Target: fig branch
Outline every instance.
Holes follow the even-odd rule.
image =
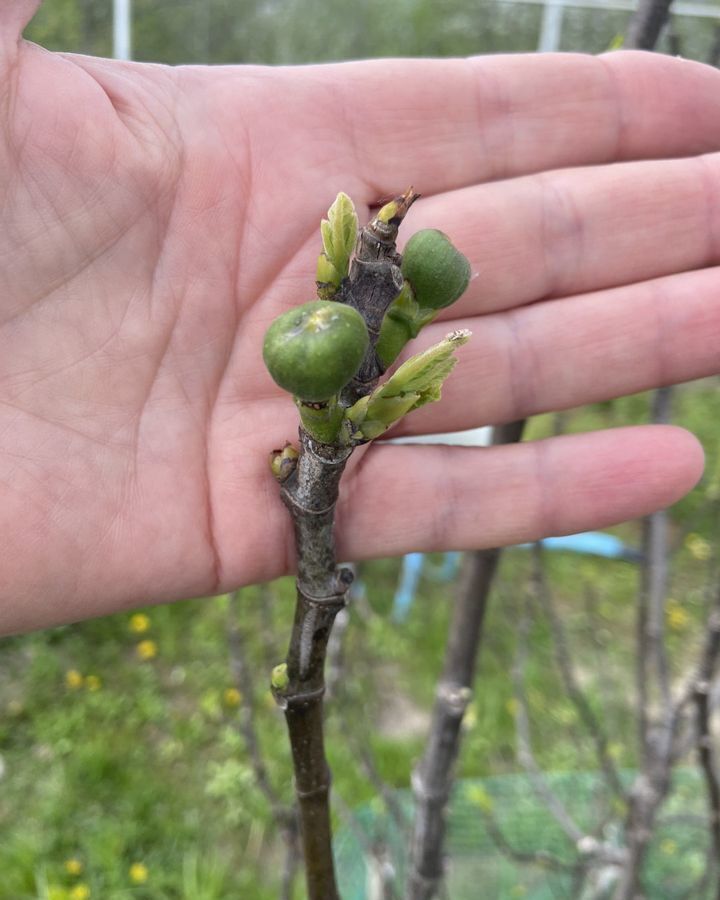
[[[420,329],[463,293],[471,277],[469,263],[441,231],[419,231],[409,242],[402,257],[396,249],[397,230],[418,195],[411,188],[382,207],[368,224],[360,229],[354,207],[347,195],[339,194],[321,225],[322,249],[317,265],[317,299],[293,308],[275,319],[266,333],[263,357],[274,381],[292,395],[300,416],[299,444],[271,452],[271,469],[293,522],[297,557],[296,610],[286,661],[273,670],[271,684],[276,701],[284,711],[290,739],[309,900],[340,900],[333,863],[329,796],[331,777],[325,754],[323,728],[324,669],[329,636],[337,613],[346,605],[352,572],[337,566],[334,539],[334,514],[343,470],[354,448],[378,437],[410,411],[439,398],[442,385],[456,363],[455,350],[469,339],[469,331],[455,331],[431,348],[405,361],[384,384],[378,380]]]

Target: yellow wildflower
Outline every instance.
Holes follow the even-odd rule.
[[[84,680],[82,674],[78,671],[74,669],[70,669],[65,674],[65,683],[68,688],[72,690],[76,690],[82,687]]]
[[[677,853],[678,847],[677,842],[671,839],[664,839],[660,844],[659,850],[665,855],[673,855]]]
[[[712,553],[712,549],[710,543],[700,535],[695,533],[689,533],[685,540],[685,545],[691,554],[695,559],[703,561],[709,559]]]
[[[96,675],[90,675],[86,676],[85,681],[85,685],[87,690],[91,692],[95,692],[101,689],[102,683],[100,678]]]
[[[83,864],[78,858],[71,858],[65,861],[64,866],[66,873],[73,876],[76,876],[81,874],[83,870]]]
[[[147,639],[138,643],[136,647],[136,654],[139,659],[145,661],[153,659],[157,654],[157,644],[152,640]]]
[[[680,631],[686,628],[689,623],[690,619],[689,615],[679,602],[673,599],[668,599],[666,606],[666,618],[668,626],[675,631]]]
[[[505,704],[505,708],[508,713],[513,716],[517,715],[518,709],[518,702],[516,698],[512,697],[507,700]]]
[[[132,615],[129,621],[129,630],[136,634],[142,634],[148,631],[151,625],[151,621],[148,615],[144,613],[137,613]]]
[[[135,884],[143,884],[148,881],[149,873],[147,866],[140,862],[134,862],[129,869],[129,876],[131,881]]]
[[[70,900],[88,900],[91,896],[91,891],[87,884],[83,883],[80,883],[71,889],[69,896]]]
[[[236,687],[227,687],[223,693],[223,702],[228,707],[235,707],[239,706],[242,700],[242,694]]]

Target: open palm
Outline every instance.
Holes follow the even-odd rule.
[[[31,628],[149,602],[212,593],[279,575],[293,567],[289,523],[267,465],[267,452],[295,436],[296,411],[261,366],[263,330],[281,310],[312,298],[318,222],[339,189],[349,193],[366,216],[368,205],[411,184],[423,194],[403,230],[433,225],[449,232],[480,274],[447,321],[427,329],[423,344],[461,323],[475,332],[440,404],[409,417],[404,432],[456,430],[571,406],[719,371],[719,159],[709,153],[720,144],[720,73],[695,64],[637,54],[368,63],[296,69],[160,67],[53,54],[17,39],[34,3],[17,3],[1,11],[3,77],[0,148],[4,203],[0,223],[0,503],[2,630]],[[630,428],[490,450],[373,446],[350,470],[339,509],[340,552],[346,559],[429,549],[480,547],[587,528],[639,515],[676,500],[699,477],[703,454],[692,437],[676,428]]]

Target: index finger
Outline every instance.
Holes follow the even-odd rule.
[[[696,155],[720,147],[720,73],[710,66],[657,54],[625,51],[595,57],[576,54],[553,54],[480,57],[466,60],[384,60],[319,67],[293,71],[327,93],[323,120],[334,106],[338,134],[355,173],[368,188],[368,199],[394,193],[409,183],[426,195],[482,182],[560,167],[606,163],[622,160]]]

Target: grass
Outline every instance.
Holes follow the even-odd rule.
[[[250,661],[256,674],[254,697],[241,699],[231,690],[226,633],[228,611],[225,597],[146,608],[144,618],[126,614],[2,641],[0,648],[0,787],[0,900],[224,900],[241,896],[255,900],[276,897],[282,857],[267,804],[258,789],[239,728],[242,705],[251,701],[256,711],[259,737],[272,781],[285,798],[292,794],[284,724],[267,690],[268,671],[282,656],[292,612],[293,584],[287,578],[273,585],[270,598],[258,588],[245,590],[242,600]],[[350,808],[369,803],[377,793],[358,761],[358,743],[368,739],[384,780],[406,789],[412,765],[423,748],[422,725],[440,668],[452,588],[424,580],[406,623],[393,625],[389,615],[399,567],[397,560],[380,560],[363,568],[372,615],[355,608],[346,638],[343,700],[332,705],[328,719],[329,750],[337,793]],[[611,735],[611,751],[622,767],[635,763],[632,699],[632,634],[638,569],[629,563],[600,561],[565,553],[546,553],[547,573],[590,700]],[[707,554],[717,541],[717,498],[720,494],[720,399],[716,382],[706,381],[677,391],[675,417],[700,435],[709,456],[709,472],[704,484],[673,510],[674,553],[669,626],[674,672],[679,677],[692,664],[706,607]],[[475,698],[470,710],[459,772],[465,778],[517,772],[510,670],[515,652],[517,614],[526,595],[530,556],[525,549],[507,551],[488,618]],[[539,618],[532,627],[528,696],[534,716],[534,746],[542,767],[554,771],[589,771],[597,765],[573,705],[563,696],[546,623]],[[642,420],[648,414],[646,397],[634,397],[573,412],[565,425],[572,431]],[[391,696],[399,696],[411,729],[385,727]],[[544,416],[532,423],[531,438],[550,433],[554,420]],[[638,526],[629,523],[614,531],[637,546]]]

